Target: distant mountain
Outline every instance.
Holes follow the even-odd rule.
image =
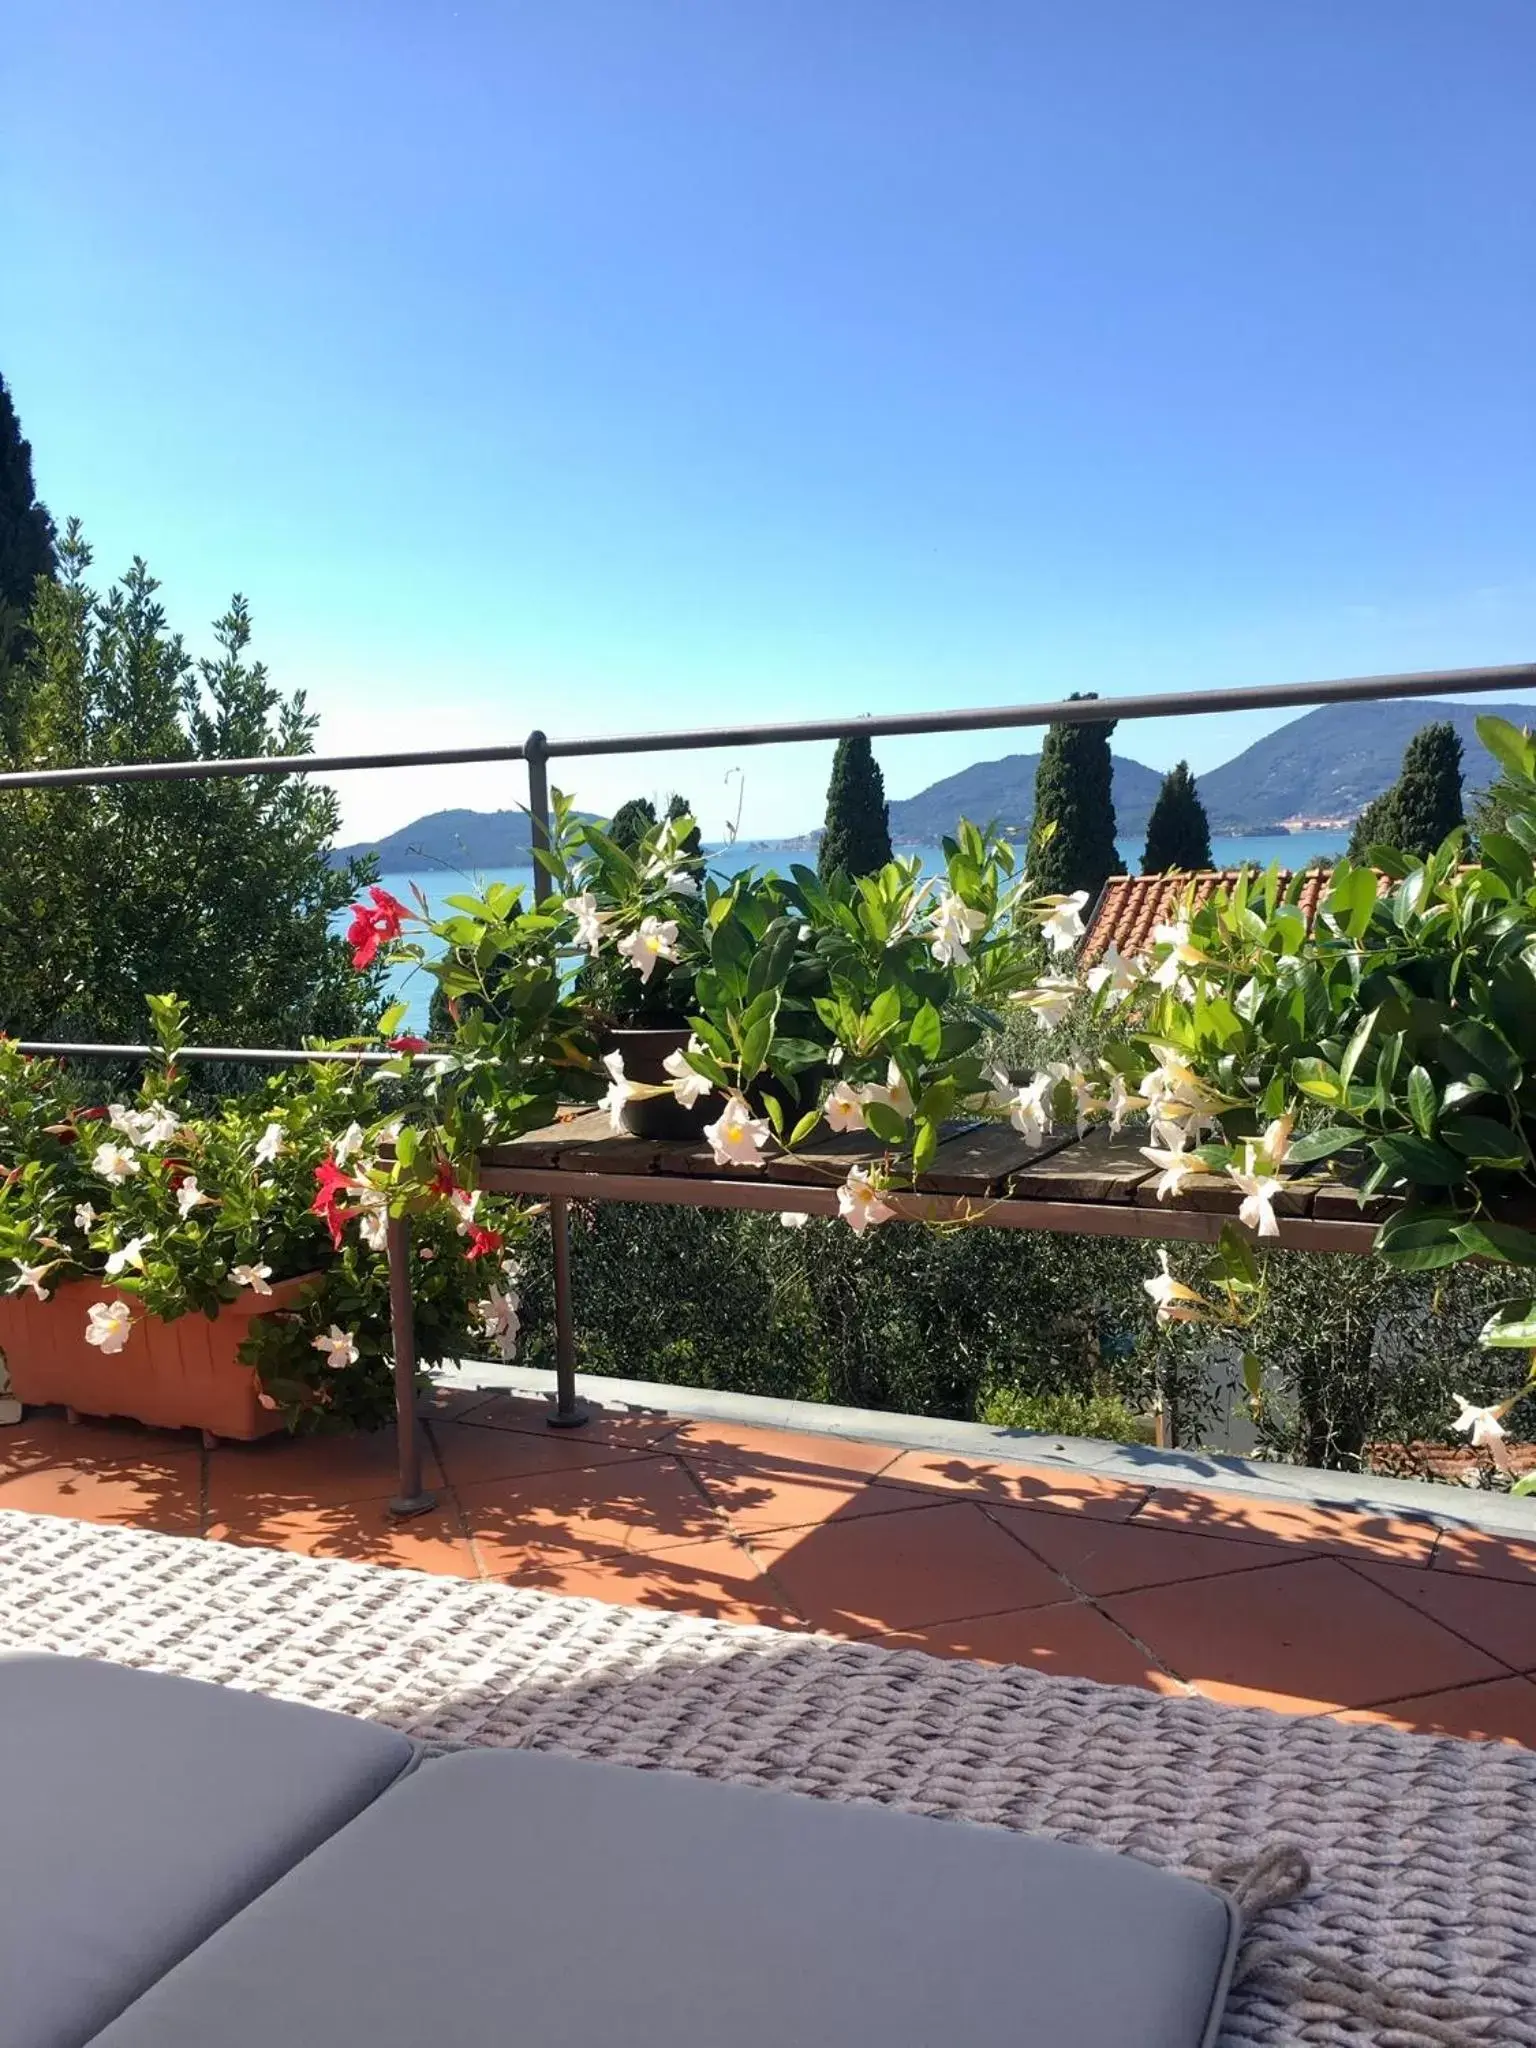
[[[1523,703],[1489,706],[1421,699],[1321,706],[1262,739],[1229,762],[1198,777],[1199,790],[1214,832],[1266,831],[1294,819],[1349,819],[1396,779],[1407,742],[1425,724],[1448,721],[1462,738],[1464,788],[1469,799],[1493,779],[1497,767],[1476,736],[1475,719],[1490,710],[1518,725],[1536,724],[1536,704]]]
[[[1032,818],[1038,754],[1026,754],[978,763],[940,781],[915,796],[888,804],[892,839],[912,844],[932,844],[951,832],[962,816],[982,826],[992,823],[1023,836]],[[1118,831],[1133,834],[1143,831],[1163,775],[1130,758],[1112,755],[1113,795]]]
[[[1420,700],[1321,706],[1260,740],[1232,760],[1197,778],[1213,831],[1230,834],[1267,832],[1297,820],[1348,820],[1396,779],[1407,743],[1425,723],[1451,722],[1465,745],[1464,784],[1469,801],[1496,773],[1495,764],[1477,739],[1474,722],[1484,708],[1517,724],[1536,726],[1536,702],[1477,707],[1467,703]],[[528,814],[520,809],[485,813],[462,809],[431,813],[381,840],[334,849],[332,861],[376,853],[383,872],[473,872],[531,865]],[[932,845],[951,831],[962,816],[1024,835],[1031,823],[1038,753],[977,763],[889,806],[892,837],[899,844]],[[1124,841],[1142,835],[1163,776],[1132,758],[1112,755],[1116,828]],[[815,847],[819,834],[814,831],[763,845]]]
[[[482,813],[464,808],[431,813],[379,840],[332,849],[332,865],[340,865],[353,858],[376,854],[382,872],[395,873],[487,870],[532,865],[529,816],[524,809]]]

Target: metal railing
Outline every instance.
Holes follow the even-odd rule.
[[[1536,685],[1536,663],[1117,698],[1075,697],[1062,701],[939,712],[552,739],[536,728],[521,743],[482,747],[357,754],[241,757],[0,772],[0,791],[492,763],[523,760],[527,769],[531,849],[547,850],[550,844],[549,761],[555,759],[892,736],[997,730],[1056,724],[1102,724],[1200,714],[1325,706],[1329,704],[1480,694]],[[405,1224],[390,1221],[391,1293],[400,1466],[399,1493],[390,1506],[399,1514],[420,1513],[433,1503],[423,1489],[414,1404],[415,1359]],[[570,1304],[568,1195],[548,1196],[557,1305],[556,1426],[571,1426],[585,1419],[575,1395],[575,1354]],[[320,1060],[375,1064],[396,1056],[377,1050],[311,1051],[298,1049],[184,1047],[177,1058],[281,1067]],[[136,1059],[156,1056],[148,1045],[21,1041],[22,1052],[59,1058]],[[553,878],[534,860],[533,891],[541,901],[553,892]]]

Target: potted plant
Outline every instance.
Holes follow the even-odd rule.
[[[436,1155],[409,1144],[385,1166],[376,1155],[382,1132],[395,1129],[379,1090],[410,1100],[408,1053],[376,1080],[338,1063],[290,1071],[257,1090],[204,1107],[192,1101],[175,1057],[183,1040],[182,1007],[167,996],[150,1002],[162,1055],[131,1102],[94,1102],[75,1072],[53,1061],[28,1059],[0,1040],[0,1277],[1,1346],[18,1399],[245,1439],[285,1426],[338,1428],[379,1423],[390,1413],[389,1318],[383,1230],[391,1205],[419,1212],[418,1344],[424,1360],[465,1349],[496,1323],[515,1332],[516,1304],[498,1264],[523,1225],[513,1205],[500,1205],[494,1224]]]

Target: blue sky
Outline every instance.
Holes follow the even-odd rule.
[[[236,587],[253,602],[259,652],[321,710],[324,746],[431,742],[968,704],[1521,660],[1536,648],[1536,194],[1528,148],[1536,16],[1531,0],[1079,0],[757,0],[356,0],[51,0],[8,23],[0,348],[51,508],[83,517],[104,572],[144,553],[193,642]],[[715,832],[745,775],[744,830],[803,829],[820,813],[827,749],[584,764],[568,777],[587,803],[680,785]],[[347,825],[383,831],[437,804],[516,802],[517,771],[348,778]],[[1242,718],[1121,729],[1120,747],[1154,764],[1215,765],[1275,721]],[[893,795],[1034,737],[959,737],[882,746]]]

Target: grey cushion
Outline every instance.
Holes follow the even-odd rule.
[[[1234,1914],[1217,1893],[1123,1857],[993,1829],[530,1752],[500,1751],[429,1762],[298,1867],[106,2030],[99,2048],[424,2048],[850,2048],[999,2048],[1201,2048],[1213,2037],[1234,1938]]]
[[[397,1734],[342,1717],[209,1685],[69,1657],[0,1657],[0,2048],[77,2048],[224,1921],[391,1784],[414,1759],[414,1747]]]

